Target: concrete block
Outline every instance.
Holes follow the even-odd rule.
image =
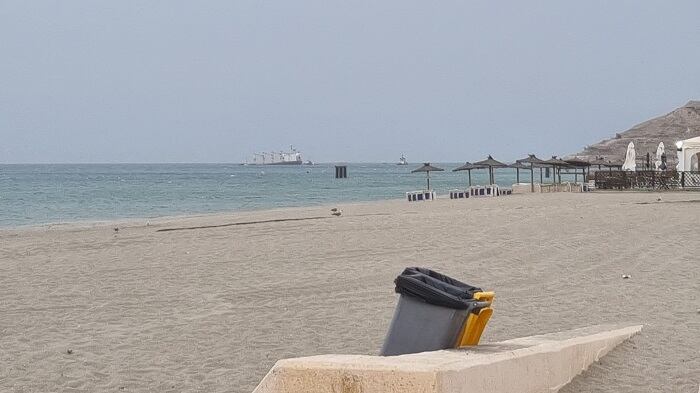
[[[483,392],[523,393],[556,392],[591,364],[598,360],[613,348],[640,331],[643,326],[626,326],[603,325],[568,331],[527,337],[462,349],[438,351],[387,357],[359,355],[325,355],[279,360],[253,393],[465,393]]]

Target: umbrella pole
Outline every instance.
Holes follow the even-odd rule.
[[[430,171],[425,172],[427,173],[427,191],[430,191],[430,179],[429,175]]]
[[[543,184],[543,171],[541,167],[540,168],[540,183]]]
[[[534,193],[534,165],[535,164],[531,163],[531,192]]]
[[[471,171],[472,170],[468,170],[469,186],[470,187],[472,186]]]
[[[516,183],[520,183],[519,168],[516,168]]]

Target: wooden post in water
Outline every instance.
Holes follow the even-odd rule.
[[[345,166],[340,166],[336,165],[335,168],[335,178],[338,179],[343,178],[347,178],[347,167]]]

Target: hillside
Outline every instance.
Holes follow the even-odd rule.
[[[669,165],[677,161],[675,151],[675,142],[700,135],[700,101],[689,101],[685,106],[676,109],[669,113],[649,120],[639,124],[626,131],[616,134],[614,138],[601,141],[587,147],[581,152],[570,155],[589,160],[594,159],[598,156],[603,156],[609,159],[624,160],[627,147],[630,141],[634,142],[637,154],[638,162],[641,162],[648,151],[654,157],[659,142],[663,142],[666,149]]]

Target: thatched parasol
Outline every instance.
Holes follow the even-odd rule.
[[[623,162],[619,160],[614,160],[608,159],[603,156],[597,156],[595,159],[590,161],[591,166],[597,166],[600,171],[601,167],[607,167],[611,172],[613,168],[622,168]]]
[[[587,169],[589,174],[590,174],[590,168],[591,164],[587,161],[574,157],[574,158],[563,160],[565,161],[572,167],[576,170],[578,169],[582,169],[583,180],[585,183],[586,179],[586,175]],[[575,181],[577,181],[577,172],[575,172]]]
[[[521,169],[522,169],[526,170],[531,168],[530,167],[524,164],[517,162],[514,163],[507,166],[510,168],[516,169],[516,183],[520,183],[520,175],[519,173]]]
[[[515,161],[518,163],[525,164],[529,164],[529,168],[531,172],[531,192],[535,193],[534,192],[534,170],[535,166],[540,167],[540,171],[541,173],[541,168],[545,161],[538,158],[533,154],[529,154],[527,158]],[[542,178],[541,181],[542,183]]]
[[[503,168],[509,165],[503,163],[496,160],[490,155],[486,159],[473,164],[477,167],[484,168],[488,168],[489,172],[490,180],[490,184],[494,184],[495,177],[494,174],[494,168]]]
[[[475,169],[479,169],[482,167],[475,166],[475,165],[468,162],[465,163],[465,164],[457,168],[453,169],[453,172],[460,171],[466,171],[468,172],[469,184],[470,188],[472,185],[471,174],[471,170]]]
[[[420,167],[410,172],[413,173],[422,172],[426,172],[427,176],[427,190],[430,190],[430,175],[429,175],[431,171],[444,171],[444,169],[432,166],[430,163],[425,163]]]
[[[584,167],[588,167],[592,165],[589,161],[587,161],[577,158],[571,158],[573,159],[569,159],[563,160],[571,166],[580,168]]]
[[[544,164],[551,165],[553,168],[554,173],[553,174],[553,180],[552,182],[553,184],[556,180],[557,171],[559,174],[559,181],[561,184],[561,168],[566,167],[571,167],[571,165],[567,162],[561,159],[557,158],[557,156],[552,156],[552,158],[548,160],[544,161]]]

